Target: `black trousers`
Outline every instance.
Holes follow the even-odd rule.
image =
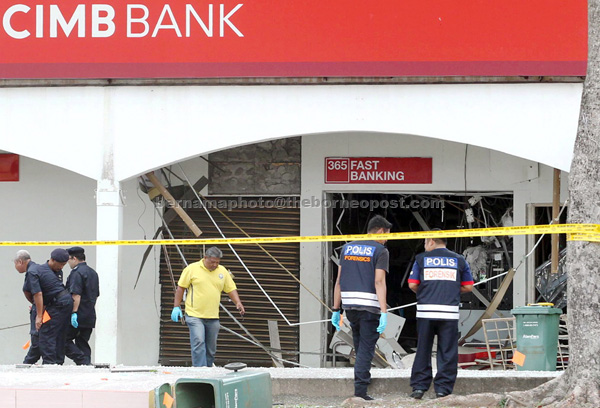
[[[46,311],[50,316],[51,319],[42,325],[39,331],[39,347],[43,360],[43,364],[64,364],[66,337],[73,306],[73,302],[70,293],[58,299],[50,305],[46,305]]]
[[[37,314],[37,309],[34,303],[30,311],[30,346],[26,355],[23,362],[25,364],[35,364],[41,357],[39,346],[39,334],[35,326],[35,322]]]
[[[417,325],[418,337],[417,350],[411,373],[411,385],[413,389],[428,390],[432,381],[432,371],[431,358],[434,336],[438,335],[437,346],[437,374],[433,380],[435,393],[451,394],[456,380],[458,363],[458,320],[445,320],[417,319]]]
[[[65,355],[72,360],[78,365],[91,365],[91,347],[89,346],[89,342],[93,329],[91,328],[75,328],[70,325],[67,332],[67,336],[65,348]]]
[[[347,310],[346,315],[351,325],[356,359],[354,367],[354,378],[355,396],[363,396],[367,395],[367,388],[371,381],[371,377],[370,370],[375,351],[375,347],[380,334],[376,330],[379,324],[380,315],[365,311]]]

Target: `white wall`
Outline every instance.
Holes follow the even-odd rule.
[[[0,241],[96,240],[96,208],[95,191],[97,187],[96,181],[52,165],[20,156],[20,182],[0,182]],[[156,265],[153,259],[149,260],[136,291],[133,287],[144,247],[127,247],[122,250],[122,268],[120,272],[119,319],[120,328],[118,340],[122,364],[156,364],[158,357],[158,315],[155,309],[155,301],[160,305],[159,288],[157,284]],[[0,259],[3,271],[0,289],[0,328],[28,323],[28,303],[22,294],[23,276],[16,272],[12,260],[17,250],[26,248],[32,255],[32,259],[39,263],[45,262],[54,247],[30,246],[0,246]],[[142,227],[151,238],[154,231],[154,213],[146,197],[146,209],[143,215],[144,204],[136,193],[136,181],[122,183],[125,197],[124,218],[124,235],[126,239],[143,239]],[[21,348],[29,338],[28,327],[0,330],[0,364],[21,363],[26,351]],[[86,247],[86,257],[91,267],[96,267],[96,248]],[[67,265],[64,270],[65,283],[70,269]],[[103,271],[98,269],[101,285],[101,293]],[[102,313],[98,310],[98,319],[102,319]]]
[[[341,133],[303,136],[302,141],[302,182],[301,199],[322,198],[325,191],[427,192],[465,192],[464,165],[466,145],[457,143],[416,136],[353,132]],[[468,146],[467,157],[467,191],[494,191],[514,193],[514,225],[526,225],[526,203],[548,203],[552,201],[552,184],[553,170],[547,166],[481,147]],[[389,184],[375,185],[325,185],[324,180],[324,157],[433,157],[433,185],[393,185]],[[316,293],[323,293],[326,278],[323,263],[322,245],[316,243],[304,243],[301,247],[301,280]],[[320,235],[326,233],[326,222],[324,209],[318,208],[301,208],[301,235]],[[320,348],[320,339],[326,336],[327,324],[300,326],[300,350],[315,350]],[[301,321],[314,321],[324,318],[320,304],[304,291],[301,291]],[[516,274],[514,281],[514,305],[524,305],[527,291],[525,265]],[[514,264],[517,265],[526,253],[525,237],[514,237]],[[565,200],[567,196],[567,173],[562,173],[561,199]],[[319,357],[304,356],[301,360],[303,364],[319,366]],[[313,334],[320,329],[320,336]],[[482,139],[489,136],[482,133]]]
[[[160,300],[159,268],[160,260],[160,246],[154,246],[152,252],[147,260],[136,288],[134,288],[142,258],[147,246],[120,246],[119,292],[118,341],[118,363],[126,365],[157,365],[159,348]],[[151,239],[161,222],[147,196],[138,189],[137,179],[121,183],[124,200],[123,217],[123,239],[127,240],[144,239]]]

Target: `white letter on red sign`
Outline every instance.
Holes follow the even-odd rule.
[[[115,12],[113,7],[109,5],[101,5],[93,4],[92,7],[92,37],[99,37],[103,38],[112,36],[115,32],[115,24],[113,20],[115,16]],[[101,31],[100,27],[101,25],[105,25],[106,29]],[[106,12],[105,16],[100,16],[100,12]]]
[[[178,37],[182,37],[182,35],[171,9],[168,4],[164,6],[160,16],[153,32],[152,37],[156,37],[158,30],[163,29],[174,29]],[[171,25],[162,24],[165,16],[168,12],[169,16],[172,23]]]
[[[149,26],[146,21],[149,15],[149,11],[147,7],[143,5],[127,5],[127,37],[143,37],[147,35],[149,31]],[[131,28],[132,23],[139,23],[144,25],[144,31],[141,33],[132,33]],[[132,18],[131,14],[133,9],[140,9],[144,11],[143,17],[139,18]]]
[[[224,15],[224,6],[222,3],[220,6],[220,37],[224,37],[224,23],[225,23],[240,37],[244,37],[244,36],[229,20],[229,19],[237,10],[243,6],[243,4],[239,4],[229,13],[225,16]]]
[[[17,31],[13,29],[10,21],[13,15],[18,12],[29,13],[30,7],[21,4],[17,4],[12,6],[8,8],[3,17],[3,27],[6,33],[11,37],[17,39],[22,39],[27,38],[30,34],[29,30]]]
[[[36,38],[43,38],[43,26],[44,22],[43,17],[44,13],[43,10],[43,5],[36,5]]]
[[[68,23],[67,22],[59,9],[58,5],[50,5],[50,38],[56,38],[59,23],[67,38],[68,37],[76,24],[78,25],[78,37],[85,37],[85,5],[78,5]]]
[[[191,16],[192,14],[199,25],[201,26],[205,33],[209,37],[213,37],[213,4],[209,4],[208,11],[208,29],[207,27],[197,13],[191,4],[186,4],[186,37],[191,37]]]

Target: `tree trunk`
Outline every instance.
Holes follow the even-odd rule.
[[[508,406],[520,406],[525,405],[559,407],[600,407],[600,244],[581,241],[570,241],[567,245],[567,258],[568,286],[567,293],[569,341],[569,367],[563,376],[528,392],[510,394]],[[589,223],[600,224],[600,66],[599,62],[600,32],[600,0],[588,0],[588,65],[582,100],[578,131],[574,149],[574,155],[569,176],[569,223]]]
[[[600,360],[600,244],[580,241],[568,242],[567,250],[568,289],[567,293],[568,305],[568,320],[570,353],[569,368],[563,380],[567,383],[572,394],[579,386],[588,387],[590,392],[584,392],[585,396],[579,396],[579,402],[595,403],[599,407]],[[600,32],[600,0],[588,0],[588,69],[584,87],[577,139],[575,143],[574,156],[569,176],[569,223],[589,223],[600,224],[600,66],[599,62]],[[587,397],[593,400],[586,401]]]

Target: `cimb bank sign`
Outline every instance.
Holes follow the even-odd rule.
[[[0,3],[0,79],[143,78],[330,77],[451,76],[582,76],[586,74],[587,50],[587,0],[452,0],[251,0],[44,0],[6,0]]]
[[[29,6],[25,4],[14,4],[5,11],[2,20],[3,31],[10,37],[16,39],[26,39],[33,35],[37,38],[57,38],[60,30],[66,38],[72,35],[83,39],[88,35],[93,38],[105,38],[114,36],[116,32],[115,18],[117,15],[114,7],[107,4],[78,4],[71,13],[65,11],[57,4]],[[148,6],[141,4],[126,4],[124,23],[126,38],[155,37],[167,31],[174,33],[178,37],[192,37],[192,27],[199,29],[195,33],[209,37],[217,36],[224,37],[227,27],[234,34],[240,37],[245,36],[231,20],[244,4],[238,4],[229,9],[223,4],[206,4],[202,10],[192,4],[185,4],[184,8],[174,8],[179,14],[168,4],[164,4],[157,19],[153,18],[154,24],[149,24],[150,10]],[[91,30],[85,30],[89,23]]]

